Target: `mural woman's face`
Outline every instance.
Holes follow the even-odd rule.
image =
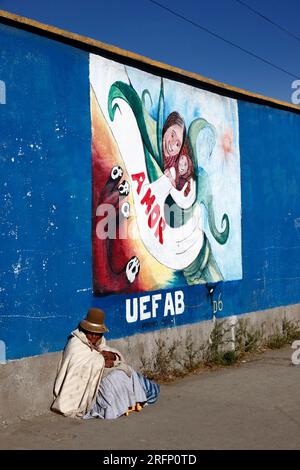
[[[168,157],[173,157],[179,154],[183,141],[183,134],[184,132],[183,127],[177,124],[173,124],[175,125],[170,126],[165,133],[163,139],[163,154]]]
[[[187,173],[188,169],[188,161],[186,155],[182,155],[179,159],[178,166],[178,170],[180,174],[181,175],[185,175]]]

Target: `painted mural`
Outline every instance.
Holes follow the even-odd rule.
[[[110,340],[167,328],[190,325],[209,320],[296,304],[300,302],[300,275],[298,259],[300,255],[299,156],[300,148],[300,115],[293,110],[241,99],[237,101],[141,71],[88,53],[81,49],[17,28],[0,24],[0,39],[3,52],[0,69],[0,159],[1,163],[0,192],[1,206],[0,229],[0,362],[57,351],[64,347],[66,337],[91,306],[103,308],[106,312]],[[206,281],[218,282],[213,290]],[[90,285],[93,269],[94,285]],[[241,189],[243,217],[241,219]],[[122,295],[102,295],[110,292]]]
[[[241,278],[240,177],[237,101],[152,75],[97,56],[90,55],[93,181],[93,267],[94,293],[99,294],[114,292],[136,292],[203,283],[213,283]]]

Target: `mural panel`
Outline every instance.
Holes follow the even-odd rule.
[[[96,295],[114,292],[137,292],[198,284],[241,279],[242,275],[241,250],[241,212],[238,113],[237,101],[141,71],[95,55],[90,55],[90,88],[92,132],[93,197],[92,209],[93,263],[94,291]]]

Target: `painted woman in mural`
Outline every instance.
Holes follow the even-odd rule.
[[[172,112],[165,121],[162,132],[162,144],[163,166],[164,170],[168,169],[174,166],[178,158],[185,141],[186,133],[186,129],[184,121],[180,115],[176,112]]]
[[[222,275],[213,256],[210,243],[203,230],[200,207],[201,204],[205,205],[210,232],[218,243],[225,244],[229,235],[229,220],[227,214],[223,215],[221,223],[224,228],[222,232],[218,231],[215,222],[212,193],[209,182],[208,174],[199,165],[197,155],[197,138],[203,129],[209,129],[214,136],[214,127],[202,118],[197,118],[192,121],[186,134],[185,122],[178,112],[174,111],[164,121],[165,103],[163,84],[162,79],[158,102],[156,119],[150,115],[145,105],[146,95],[152,101],[149,91],[144,89],[141,99],[129,80],[129,84],[118,80],[111,85],[108,98],[108,110],[111,121],[115,119],[116,111],[120,110],[121,100],[127,103],[133,112],[141,137],[144,155],[144,171],[136,172],[136,163],[131,156],[122,155],[126,169],[132,181],[137,221],[141,237],[147,249],[158,261],[172,269],[182,271],[187,283],[191,284],[222,281]],[[146,216],[151,211],[148,221],[148,228],[152,224],[151,214],[155,212],[161,223],[155,232],[160,243],[151,238],[141,208],[142,204],[146,209]],[[214,147],[215,137],[212,138]]]
[[[178,112],[174,111],[169,115],[164,124],[162,134],[162,147],[163,167],[164,173],[169,179],[175,189],[180,191],[184,188],[182,192],[185,197],[190,193],[191,187],[191,177],[194,181],[194,166],[190,156],[191,154],[190,148],[186,134],[186,127],[183,119]]]
[[[164,173],[170,180],[172,184],[176,189],[180,191],[184,188],[183,192],[185,197],[188,196],[191,190],[191,185],[195,180],[195,175],[193,162],[190,156],[190,152],[188,150],[189,147],[187,141],[183,147],[178,157],[171,166],[164,166]]]

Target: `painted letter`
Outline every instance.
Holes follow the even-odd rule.
[[[158,308],[158,300],[161,300],[162,296],[161,294],[156,294],[152,296],[152,317],[156,317],[156,313]]]
[[[141,200],[141,205],[146,204],[146,214],[150,214],[149,213],[155,200],[156,199],[154,193],[152,196],[151,193],[151,189],[149,188]]]
[[[162,233],[165,228],[166,228],[166,224],[165,220],[161,217],[159,221],[158,225],[155,232],[155,237],[158,237],[161,244],[163,244],[163,235]]]
[[[167,293],[166,295],[164,311],[164,316],[168,316],[169,312],[172,316],[173,315],[175,314],[173,301],[172,299],[172,295],[171,293]]]
[[[128,323],[132,323],[137,321],[138,319],[138,300],[139,299],[135,298],[133,300],[133,312],[131,312],[131,306],[130,308],[131,301],[130,299],[126,299],[126,319]]]
[[[137,190],[137,194],[139,195],[143,184],[145,180],[145,173],[143,172],[135,174],[134,174],[131,176],[133,181],[136,181],[138,183]]]
[[[140,320],[145,320],[151,318],[151,312],[147,312],[145,311],[147,307],[145,304],[150,301],[150,296],[148,295],[146,296],[140,297]]]
[[[160,216],[160,208],[158,204],[156,204],[153,209],[148,218],[148,224],[149,228],[153,228],[155,225]]]
[[[184,295],[183,291],[176,291],[175,294],[175,308],[176,314],[180,314],[184,313],[185,306],[184,303]]]

